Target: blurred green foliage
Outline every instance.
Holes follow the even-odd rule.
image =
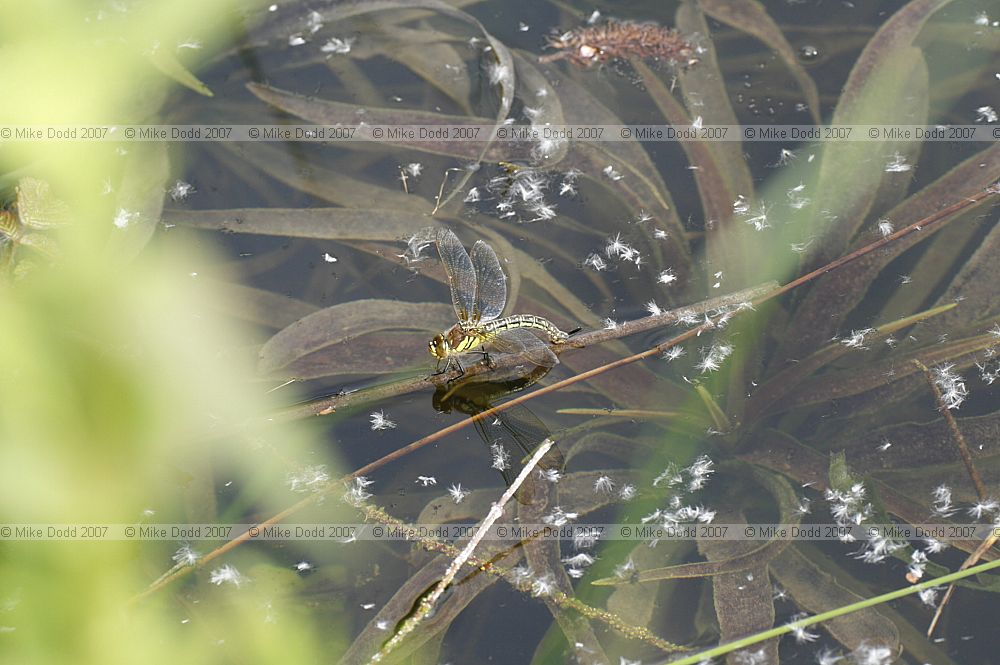
[[[72,210],[74,219],[54,232],[62,249],[58,262],[37,267],[21,280],[0,280],[0,523],[112,523],[210,521],[216,518],[214,479],[227,478],[236,489],[253,487],[253,508],[265,515],[292,502],[284,479],[287,471],[270,449],[269,433],[239,429],[238,436],[217,435],[271,408],[247,379],[252,369],[235,350],[247,342],[244,333],[221,320],[207,275],[218,262],[200,249],[176,242],[132,260],[156,225],[169,169],[164,151],[136,143],[6,143],[0,153],[0,186],[9,191],[24,174],[45,179]],[[315,660],[321,649],[343,650],[338,629],[285,603],[295,591],[296,573],[274,564],[268,551],[249,548],[210,564],[234,563],[250,581],[240,587],[211,585],[207,569],[134,604],[131,599],[171,566],[176,543],[13,541],[0,542],[0,660],[7,663],[266,662]],[[174,84],[154,61],[157,48],[173,54],[175,44],[196,36],[208,53],[236,27],[248,3],[173,1],[126,3],[53,0],[0,4],[0,90],[0,124],[119,123],[150,121]],[[135,191],[144,192],[155,213],[123,229],[113,223],[118,205]],[[306,438],[284,429],[275,445],[290,453],[306,445]],[[204,555],[213,543],[192,543]]]

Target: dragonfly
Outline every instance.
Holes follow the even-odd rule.
[[[546,343],[532,331],[536,331],[553,344],[565,343],[571,334],[563,331],[543,317],[527,314],[520,314],[499,318],[505,308],[507,299],[506,275],[493,248],[482,240],[475,242],[470,254],[451,230],[439,229],[435,233],[435,242],[448,279],[453,305],[458,321],[455,325],[432,338],[428,344],[432,356],[449,364],[453,362],[463,369],[460,356],[472,352],[482,352],[485,357],[487,348],[502,353],[519,354],[537,366],[551,367],[558,363],[558,359]]]

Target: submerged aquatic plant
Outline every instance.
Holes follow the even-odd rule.
[[[492,476],[462,475],[493,466],[509,473],[522,461],[496,440],[477,452],[441,439],[473,421],[486,435],[505,424],[498,414],[532,400],[543,410],[554,392],[574,385],[573,409],[546,416],[566,458],[566,467],[536,469],[501,522],[579,526],[565,543],[529,539],[485,540],[472,549],[450,594],[436,593],[433,619],[400,633],[461,549],[428,537],[407,570],[386,556],[378,585],[387,592],[345,656],[347,663],[368,661],[390,639],[400,655],[434,659],[441,645],[462,650],[462,635],[444,632],[473,600],[502,580],[553,614],[551,633],[536,650],[604,661],[764,636],[730,660],[777,662],[779,630],[800,641],[791,653],[832,662],[832,645],[876,663],[904,649],[931,663],[949,658],[890,608],[866,608],[806,632],[813,617],[862,600],[839,582],[853,555],[913,579],[930,580],[945,571],[939,545],[874,538],[849,544],[782,541],[604,542],[588,523],[600,510],[666,527],[747,522],[764,512],[787,525],[828,518],[841,527],[891,518],[914,524],[993,506],[965,478],[950,428],[914,360],[932,368],[942,407],[971,440],[972,464],[995,464],[989,437],[1000,415],[985,392],[1000,323],[994,287],[1000,243],[994,203],[1000,150],[965,143],[960,157],[937,153],[936,144],[897,140],[766,145],[725,141],[686,141],[670,148],[636,141],[460,141],[417,141],[404,136],[377,144],[298,145],[294,154],[266,143],[206,146],[227,186],[267,179],[267,205],[229,210],[170,209],[163,218],[174,226],[277,237],[280,243],[257,258],[254,271],[300,256],[337,255],[296,297],[245,286],[239,291],[251,304],[241,314],[261,327],[260,372],[270,379],[305,383],[319,397],[262,420],[277,421],[319,416],[359,469],[314,491],[308,460],[294,460],[279,481],[312,492],[291,510],[311,510],[336,493],[366,518],[385,523],[479,521],[501,494]],[[931,19],[940,2],[908,2],[871,34],[831,45],[829,57],[852,66],[846,80],[818,87],[793,48],[796,26],[779,26],[760,4],[715,0],[679,5],[672,28],[630,21],[606,21],[553,37],[544,56],[511,48],[468,13],[440,2],[340,4],[261,21],[253,36],[278,51],[296,34],[305,40],[267,80],[244,81],[254,100],[227,108],[234,122],[274,109],[318,124],[519,126],[626,125],[651,113],[678,129],[699,130],[758,119],[765,100],[757,90],[775,78],[772,112],[783,119],[829,116],[833,125],[931,124],[993,104],[983,80],[992,46],[970,48],[947,94],[933,85],[952,61],[927,62],[978,28]],[[467,246],[480,239],[495,249],[509,275],[509,301],[556,322],[580,321],[590,328],[559,349],[561,373],[547,385],[461,416],[442,430],[407,403],[392,403],[393,423],[379,402],[434,387],[448,392],[458,372],[432,377],[425,363],[426,338],[456,319],[443,294],[447,276],[428,253],[427,224],[453,228]],[[615,60],[628,60],[642,86],[624,88],[623,100],[646,94],[651,104],[641,112],[607,94],[606,86],[631,85],[589,68]],[[370,62],[387,60],[410,73],[385,102]],[[360,33],[336,59],[306,51],[330,30],[342,36],[357,24]],[[511,355],[465,369],[469,381],[515,372],[524,359]],[[420,449],[398,493],[368,479]],[[764,42],[775,63],[756,71],[761,54],[740,58],[741,32]],[[369,608],[372,589],[345,572],[340,589]],[[405,373],[411,377],[354,389],[357,377]],[[327,84],[296,92],[302,68],[311,68]],[[677,579],[702,580],[706,593],[681,598]],[[642,62],[649,58],[677,62],[668,79]],[[621,342],[636,333],[652,335],[637,354]],[[377,459],[372,447],[402,445],[414,431],[417,439]],[[734,93],[731,72],[743,69],[749,87]],[[672,199],[692,178],[698,198]],[[367,32],[358,17],[378,17],[380,32]],[[235,544],[200,557],[204,566],[228,553]],[[185,109],[191,114],[218,112],[211,101]],[[331,207],[294,207],[304,194]],[[981,545],[964,539],[950,544],[971,554]],[[301,583],[323,590],[317,574]]]

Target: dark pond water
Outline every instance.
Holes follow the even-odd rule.
[[[976,489],[938,403],[949,404],[989,494],[998,495],[998,390],[997,209],[988,199],[940,219],[923,219],[982,192],[1000,173],[996,141],[878,141],[588,141],[492,147],[484,160],[459,142],[421,148],[389,142],[213,142],[172,145],[196,193],[169,206],[162,243],[193,237],[220,250],[225,265],[190,267],[227,283],[232,317],[249,325],[250,338],[233,353],[260,358],[260,391],[276,389],[290,422],[305,423],[315,444],[307,459],[285,459],[291,490],[302,486],[311,471],[336,479],[491,406],[687,335],[646,358],[596,374],[444,436],[368,471],[363,504],[384,509],[381,519],[346,506],[337,492],[285,521],[477,523],[546,435],[557,444],[507,507],[501,523],[642,525],[717,524],[990,523],[999,513]],[[721,1],[700,3],[457,3],[451,12],[434,3],[289,4],[246,16],[245,32],[198,74],[216,97],[178,94],[166,108],[175,123],[435,125],[475,116],[485,125],[509,118],[516,126],[741,125],[991,125],[1000,106],[998,7],[959,1],[928,17],[929,2],[777,2],[761,5]],[[432,617],[398,650],[417,662],[665,662],[665,642],[701,649],[906,586],[908,569],[932,577],[957,569],[976,543],[968,538],[939,553],[925,541],[731,540],[644,539],[485,541],[476,556],[491,569],[465,568]],[[426,340],[457,322],[434,244],[418,242],[428,227],[451,229],[468,249],[481,239],[495,250],[508,277],[508,313],[534,313],[581,335],[764,284],[783,283],[918,222],[927,225],[777,299],[760,289],[719,306],[560,354],[561,362],[545,375],[484,385],[482,367],[451,383],[436,376]],[[330,628],[330,658],[363,663],[389,639],[454,554],[432,554],[419,544],[361,539],[351,544],[296,541],[249,546],[280,568],[309,563],[289,594],[302,621]],[[982,576],[979,589],[959,588],[931,640],[923,636],[935,610],[914,595],[730,655],[728,662],[836,662],[983,663],[995,661],[995,577]],[[610,18],[677,26],[699,63],[611,59],[583,68],[568,58],[540,64],[547,37],[567,31],[588,49]],[[248,488],[219,485],[220,513],[233,520],[268,518]],[[273,445],[281,433],[268,428],[260,435]]]

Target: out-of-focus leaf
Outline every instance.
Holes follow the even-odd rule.
[[[864,598],[844,588],[831,576],[804,556],[795,547],[786,549],[771,566],[771,573],[782,587],[788,591],[799,608],[811,614],[816,614],[861,601]],[[848,649],[853,650],[863,643],[888,647],[895,653],[899,651],[899,633],[892,621],[880,614],[877,608],[868,608],[833,619],[822,624],[823,628]]]
[[[213,97],[212,91],[186,67],[178,60],[173,52],[162,45],[147,56],[150,62],[162,73],[184,86],[206,97]]]
[[[60,227],[72,223],[73,213],[69,205],[53,193],[48,182],[34,177],[24,177],[19,180],[16,187],[16,198],[17,218],[26,229],[47,230]],[[9,234],[16,234],[15,229],[3,229]]]
[[[165,192],[170,167],[166,142],[135,143],[130,147],[129,164],[126,168],[117,194],[115,225],[112,229],[105,249],[110,259],[117,262],[128,262],[142,250],[151,238],[160,221],[164,204]]]
[[[769,15],[765,6],[756,0],[698,0],[698,6],[709,16],[738,30],[756,37],[776,52],[788,68],[797,82],[804,96],[813,120],[817,124],[821,124],[819,97],[815,83],[800,63],[795,52],[779,27]]]
[[[258,369],[262,374],[269,375],[285,369],[297,360],[336,345],[345,347],[345,362],[351,363],[340,371],[344,373],[375,373],[398,371],[412,366],[401,360],[410,357],[395,347],[386,347],[381,354],[372,348],[360,349],[364,337],[381,330],[439,332],[443,323],[455,317],[450,305],[435,303],[409,303],[389,300],[367,299],[335,305],[306,316],[275,334],[261,349]],[[426,342],[420,350],[426,352]]]

